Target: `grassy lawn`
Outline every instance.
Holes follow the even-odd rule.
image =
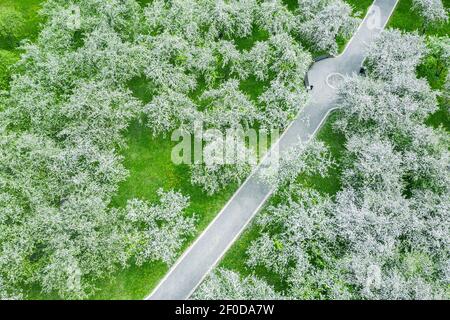
[[[11,77],[11,66],[16,63],[19,59],[19,55],[16,51],[0,49],[0,90],[7,90],[9,86],[9,84]]]
[[[429,125],[435,128],[437,128],[441,126],[448,132],[450,132],[450,113],[449,108],[450,110],[449,100],[445,101],[444,98],[439,98],[439,110],[430,116],[427,120],[427,125]]]
[[[445,24],[424,29],[423,26],[423,20],[421,17],[411,10],[412,4],[412,0],[400,0],[395,12],[394,13],[389,22],[388,27],[395,28],[408,32],[412,32],[416,31],[428,35],[446,36],[450,35],[450,21]],[[447,131],[450,131],[450,125],[449,102],[442,98],[439,98],[439,110],[428,118],[427,124],[436,128],[442,125]],[[419,77],[427,79],[433,89],[440,90],[442,89],[445,82],[446,73],[439,75],[427,65],[424,65],[419,67],[417,72]],[[442,0],[447,9],[450,8],[450,0]]]
[[[388,26],[389,27],[395,28],[410,32],[417,31],[423,32],[423,19],[416,13],[412,9],[412,0],[400,0],[395,11],[390,20]],[[444,36],[450,34],[450,23],[448,23],[443,25],[429,28],[424,31],[428,35],[433,35]],[[450,0],[442,0],[446,8],[450,8]]]
[[[151,2],[153,1],[151,0],[137,0],[138,3],[143,7],[144,7]]]
[[[39,11],[44,0],[0,0],[0,11],[8,9],[13,9],[17,11],[21,16],[23,22],[20,27],[20,40],[25,39],[35,40],[38,34],[39,30],[39,25],[42,21],[42,18],[38,15],[38,11]],[[6,43],[2,41],[0,44],[0,49],[14,49]]]
[[[172,147],[176,144],[166,137],[152,137],[150,130],[139,123],[132,123],[127,134],[128,148],[123,151],[125,158],[124,164],[130,172],[130,176],[120,187],[118,194],[113,201],[115,206],[124,206],[128,199],[139,198],[153,201],[157,200],[156,191],[161,187],[166,190],[173,189],[190,196],[191,204],[187,211],[188,216],[194,213],[198,216],[197,235],[202,231],[220,210],[231,196],[237,186],[232,186],[214,196],[207,196],[200,188],[192,186],[190,182],[190,173],[187,167],[174,165],[170,159]],[[168,270],[167,266],[160,262],[150,262],[140,267],[134,266],[119,272],[112,278],[99,284],[100,291],[92,298],[96,299],[141,299],[151,291]]]
[[[0,18],[3,12],[7,12],[14,9],[21,17],[22,23],[17,24],[19,32],[18,31],[19,37],[15,42],[25,39],[34,40],[38,33],[41,19],[38,15],[38,11],[43,0],[0,0]],[[10,80],[11,70],[12,65],[19,60],[20,52],[17,48],[18,43],[11,43],[5,39],[0,38],[0,90],[4,90],[8,88],[8,84]]]
[[[331,169],[328,177],[323,178],[319,176],[307,178],[300,176],[299,181],[303,186],[313,188],[325,194],[333,196],[340,190],[341,186],[340,178],[341,174],[339,167],[340,160],[343,153],[345,140],[344,136],[333,132],[332,126],[339,116],[339,112],[333,112],[318,133],[317,138],[325,142],[338,165]],[[283,292],[287,285],[278,275],[265,269],[264,267],[250,268],[246,266],[247,255],[246,252],[251,242],[259,237],[259,227],[255,224],[251,224],[244,232],[239,239],[231,248],[220,262],[219,266],[239,272],[241,275],[246,276],[253,273],[275,287],[276,291]],[[276,196],[271,198],[267,206],[272,205],[276,205],[279,201]]]

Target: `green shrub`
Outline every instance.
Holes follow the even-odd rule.
[[[18,59],[17,55],[13,52],[5,50],[0,50],[0,90],[4,90],[7,89],[9,81],[11,75],[10,70],[11,65],[13,65]]]
[[[0,46],[4,49],[8,48],[12,48],[16,46],[25,33],[25,21],[21,13],[13,8],[6,6],[0,6]]]

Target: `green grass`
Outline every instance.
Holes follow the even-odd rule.
[[[253,274],[257,275],[260,278],[265,280],[275,288],[279,292],[283,292],[287,286],[287,283],[277,274],[263,267],[259,267],[251,268],[247,267],[246,262],[248,257],[246,252],[252,241],[256,240],[260,235],[260,227],[253,223],[251,223],[239,238],[232,246],[221,261],[219,266],[237,272],[242,276],[247,276]]]
[[[0,11],[5,10],[5,8],[10,8],[15,10],[21,14],[24,22],[21,33],[21,35],[18,41],[26,39],[35,40],[39,31],[39,25],[42,20],[37,13],[43,0],[0,0]],[[4,40],[0,39],[0,90],[8,90],[10,78],[12,72],[11,67],[14,63],[18,61],[20,56],[20,51],[16,48],[17,44],[13,45]]]
[[[113,200],[114,206],[124,206],[128,199],[136,198],[145,199],[149,201],[158,201],[156,192],[160,187],[166,190],[173,189],[190,196],[190,206],[186,211],[187,216],[195,213],[198,219],[197,232],[196,236],[205,228],[225,204],[238,186],[232,186],[214,196],[207,196],[200,188],[192,186],[190,182],[190,174],[187,166],[175,166],[170,159],[172,147],[177,143],[170,141],[169,137],[152,137],[150,130],[137,122],[131,125],[127,133],[128,147],[123,153],[125,157],[124,164],[130,172],[129,178],[121,184],[117,195]],[[133,266],[117,273],[112,278],[99,283],[99,291],[91,298],[96,299],[141,299],[153,289],[168,270],[167,266],[160,262],[149,262],[140,267]],[[184,246],[183,251],[194,238],[192,238]]]
[[[284,5],[286,5],[289,10],[293,12],[299,7],[298,2],[297,0],[284,0],[282,1]]]
[[[9,84],[11,77],[11,68],[19,59],[19,55],[18,53],[13,51],[0,49],[0,90],[7,90],[9,86]]]
[[[389,22],[388,27],[394,28],[409,32],[418,32],[427,35],[446,36],[450,35],[450,20],[448,23],[430,27],[426,29],[423,28],[423,19],[415,12],[411,10],[412,6],[412,0],[400,0],[398,5],[394,13]],[[437,112],[430,116],[426,123],[436,128],[442,126],[445,130],[450,131],[449,101],[439,97],[439,109]],[[442,90],[448,70],[440,74],[434,70],[432,65],[424,64],[418,68],[417,73],[419,78],[426,78],[432,88],[436,90]],[[450,6],[450,0],[444,0],[443,2],[447,10]]]
[[[373,0],[345,0],[345,2],[346,2],[352,6],[354,12],[357,13],[361,13],[360,17],[363,17],[366,13],[369,7],[373,4]]]
[[[146,7],[147,5],[148,4],[152,2],[154,0],[137,0],[137,1],[142,7]]]
[[[438,111],[433,114],[427,119],[426,124],[435,128],[443,127],[447,132],[450,132],[450,114],[449,107],[450,109],[449,101],[444,99],[445,98],[438,98],[439,103],[439,107]]]
[[[38,12],[41,8],[43,0],[0,0],[0,11],[3,8],[10,8],[14,9],[21,14],[24,22],[21,33],[21,37],[17,40],[29,39],[32,41],[36,39],[39,31],[39,25],[42,21],[42,17],[38,16]],[[0,43],[0,48],[10,50],[16,48],[8,46],[5,42]]]
[[[417,31],[422,33],[423,29],[423,20],[417,13],[412,10],[412,0],[400,0],[394,13],[391,18],[389,22],[388,27],[395,28],[406,31],[411,32]],[[425,30],[425,34],[430,35],[444,36],[450,34],[450,23],[445,24],[428,28]],[[444,5],[448,8],[450,7],[450,0],[443,0]]]
[[[340,179],[341,173],[339,164],[341,160],[344,150],[345,139],[343,135],[335,133],[332,128],[333,124],[339,117],[339,112],[331,113],[329,118],[319,132],[317,138],[325,142],[337,164],[330,171],[328,177],[323,178],[319,176],[309,177],[299,177],[299,181],[303,186],[313,188],[324,194],[334,196],[341,188],[341,183]],[[238,272],[242,275],[246,276],[254,273],[259,277],[263,279],[273,286],[277,291],[282,292],[286,289],[288,284],[278,275],[262,267],[250,268],[246,266],[247,255],[246,252],[252,241],[256,240],[260,234],[260,228],[255,224],[251,224],[244,232],[236,243],[230,249],[219,264],[219,266]],[[276,197],[272,197],[266,206],[275,205],[280,201]]]
[[[251,36],[250,36],[243,38],[234,39],[235,44],[238,49],[242,51],[245,50],[249,50],[254,46],[255,42],[260,41],[266,41],[269,37],[269,36],[268,32],[257,28],[254,25],[252,32]]]

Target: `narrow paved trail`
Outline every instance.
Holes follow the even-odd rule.
[[[268,164],[263,160],[206,229],[178,260],[147,299],[158,300],[165,300],[188,299],[196,288],[234,242],[271,195],[273,191],[271,187],[260,182],[258,175],[261,169]],[[313,137],[329,114],[336,106],[336,86],[343,77],[358,72],[365,58],[365,49],[383,30],[396,6],[398,0],[375,0],[366,17],[342,54],[336,57],[318,61],[313,65],[308,74],[310,83],[313,87],[310,101],[281,137],[274,147],[278,149],[281,154],[300,141],[306,142]]]

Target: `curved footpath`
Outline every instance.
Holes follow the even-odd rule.
[[[219,261],[271,195],[273,191],[270,187],[260,182],[258,178],[258,172],[268,164],[264,159],[237,191],[223,209],[191,246],[182,255],[155,289],[146,299],[157,300],[175,300],[188,299],[209,272]],[[365,57],[365,48],[382,32],[397,4],[398,0],[375,0],[364,20],[342,54],[336,57],[319,61],[314,64],[308,74],[310,83],[313,87],[310,101],[284,133],[274,147],[278,149],[281,154],[300,141],[306,142],[316,133],[331,111],[335,108],[336,96],[335,84],[344,76],[358,73]]]

